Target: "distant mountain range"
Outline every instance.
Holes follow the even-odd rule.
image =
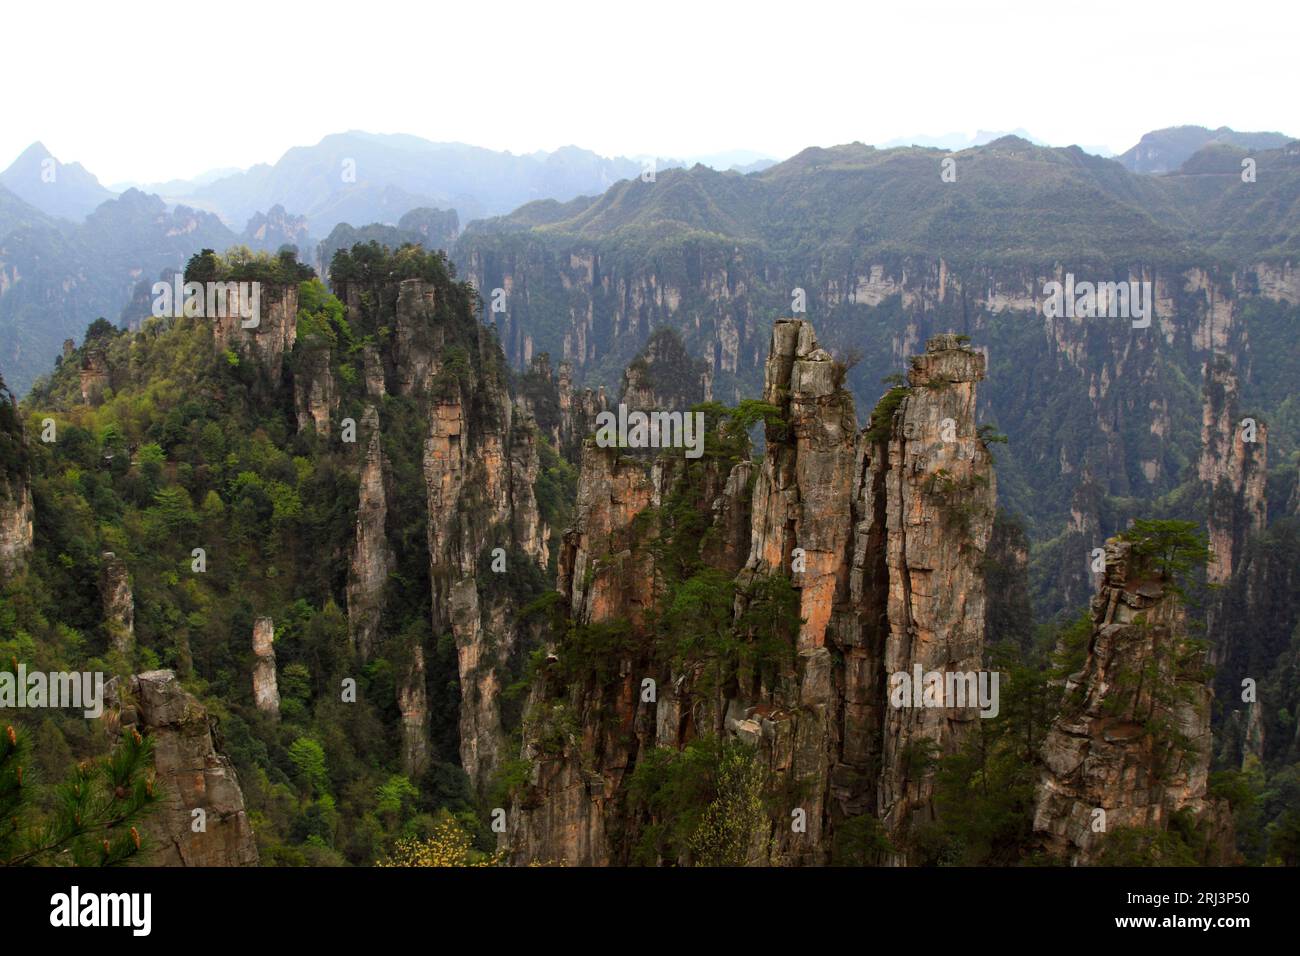
[[[1016,136],[1001,137],[954,157],[974,163],[961,173],[989,178],[974,208],[968,195],[931,189],[936,150],[915,148],[881,149],[858,145],[806,151],[783,163],[744,149],[700,157],[697,163],[673,159],[652,160],[661,189],[640,189],[646,159],[602,156],[577,147],[520,155],[409,136],[346,132],[288,151],[279,161],[242,171],[221,170],[115,194],[78,163],[62,163],[37,142],[0,174],[0,370],[19,395],[52,363],[63,339],[78,336],[93,319],[139,320],[151,283],[202,247],[297,245],[303,260],[324,269],[334,249],[366,237],[450,248],[466,224],[481,219],[475,233],[528,230],[587,238],[672,236],[684,228],[769,244],[772,251],[817,248],[901,248],[936,251],[968,244],[982,255],[1025,253],[1038,258],[1086,239],[1099,248],[1177,252],[1193,231],[1231,254],[1286,250],[1294,235],[1277,218],[1290,215],[1287,205],[1248,203],[1257,194],[1205,189],[1196,174],[1233,172],[1246,148],[1259,151],[1264,165],[1280,162],[1283,134],[1182,127],[1150,133],[1115,162],[1077,149],[1048,149]],[[1081,232],[1068,237],[1041,216],[1043,207],[1077,202]],[[786,212],[755,219],[756,211],[796,181]],[[1128,172],[1161,172],[1188,163],[1185,177],[1134,177]]]
[[[405,212],[421,207],[455,210],[460,221],[507,213],[529,201],[545,198],[565,200],[580,195],[599,194],[617,181],[642,174],[646,158],[607,157],[576,147],[518,155],[457,143],[439,143],[404,134],[386,135],[352,131],[326,136],[316,145],[291,148],[275,164],[259,164],[246,170],[214,170],[190,180],[177,179],[161,183],[125,185],[161,196],[166,202],[215,213],[231,228],[278,204],[304,217],[313,235],[324,236],[339,222],[396,222]],[[78,164],[61,165],[37,142],[0,176],[0,182],[21,198],[48,214],[77,220],[114,195]],[[776,160],[750,150],[736,150],[687,160],[660,158],[653,160],[656,170],[698,162],[721,169],[737,168],[749,172],[772,164]],[[49,161],[57,167],[57,181],[51,184],[40,177]]]
[[[1134,172],[1158,174],[1177,170],[1196,153],[1212,145],[1224,145],[1249,150],[1276,149],[1286,144],[1292,137],[1276,132],[1238,132],[1224,126],[1212,131],[1202,126],[1178,126],[1150,132],[1143,136],[1140,142],[1117,158],[1128,169]]]

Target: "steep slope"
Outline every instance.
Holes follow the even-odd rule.
[[[1175,830],[1205,855],[1198,861],[1221,865],[1233,862],[1232,822],[1226,804],[1208,796],[1208,778],[1211,755],[1210,714],[1213,694],[1204,681],[1204,650],[1188,640],[1184,610],[1169,581],[1138,555],[1130,541],[1107,541],[1105,581],[1092,603],[1093,631],[1082,671],[1068,677],[1062,709],[1045,741],[1033,829],[1048,853],[1073,865],[1103,863],[1177,863],[1159,835]],[[1128,851],[1146,859],[1125,858]]]
[[[153,866],[237,867],[258,865],[257,848],[236,771],[229,758],[219,752],[213,737],[214,722],[197,700],[183,689],[170,671],[151,671],[111,683],[106,689],[106,720],[112,734],[136,732],[153,740],[155,777],[162,789],[164,805],[146,819],[144,830],[151,846],[143,864]]]
[[[204,246],[223,249],[235,244],[236,238],[215,216],[183,207],[168,210],[161,199],[132,190],[99,206],[79,225],[69,228],[39,222],[19,227],[0,239],[0,362],[14,391],[23,395],[37,376],[48,370],[63,341],[80,333],[96,317],[116,318],[144,276],[150,285],[164,271],[174,275],[194,251]]]
[[[1298,448],[1300,423],[1288,405],[1295,370],[1286,336],[1300,309],[1300,289],[1293,261],[1300,235],[1298,159],[1289,148],[1260,151],[1256,182],[1242,182],[1241,169],[1148,178],[1076,149],[1049,149],[1010,137],[957,153],[909,148],[882,151],[859,145],[810,150],[754,176],[700,169],[663,171],[654,182],[622,182],[598,199],[528,206],[509,217],[472,224],[453,254],[483,293],[503,291],[505,311],[494,316],[512,362],[543,351],[572,363],[575,383],[612,388],[653,330],[671,326],[710,367],[712,395],[731,402],[757,389],[771,317],[803,306],[833,355],[862,357],[846,378],[861,406],[925,338],[948,328],[963,331],[996,362],[981,414],[1009,437],[1001,468],[1004,507],[1021,518],[1031,542],[1036,606],[1046,616],[1088,600],[1090,554],[1135,514],[1196,503],[1192,465],[1200,456],[1203,366],[1215,355],[1224,355],[1239,379],[1243,404],[1270,426],[1270,442]],[[1105,312],[1094,318],[1048,314],[1048,283],[1126,283],[1149,300],[1149,324]],[[1267,215],[1268,230],[1252,230],[1260,215]],[[1204,508],[1181,515],[1206,520]]]
[[[876,861],[907,862],[913,825],[932,816],[931,775],[914,757],[921,750],[953,751],[969,727],[976,703],[947,699],[928,709],[888,703],[891,674],[936,670],[979,670],[982,656],[983,581],[978,569],[994,514],[990,460],[974,428],[975,384],[983,376],[983,358],[950,336],[936,338],[914,363],[911,381],[878,409],[872,427],[860,433],[841,367],[818,345],[810,323],[784,320],[775,324],[760,413],[766,420],[767,453],[757,467],[747,460],[741,420],[721,424],[703,459],[695,464],[670,454],[650,465],[589,443],[584,447],[575,529],[566,535],[558,589],[563,615],[551,624],[551,651],[538,665],[525,713],[522,760],[505,844],[516,861],[815,864],[831,861],[837,828],[870,816],[885,834]],[[730,842],[720,847],[700,820],[701,805],[739,796],[747,807]],[[697,795],[687,806],[671,803],[679,788]]]
[[[166,669],[221,721],[226,750],[235,764],[264,863],[373,863],[405,827],[430,827],[436,813],[467,814],[494,777],[519,710],[502,692],[517,679],[534,638],[518,621],[521,608],[543,591],[554,536],[569,505],[562,463],[512,394],[513,384],[492,333],[477,321],[472,289],[457,280],[445,258],[411,247],[360,246],[336,258],[335,297],[291,256],[195,254],[185,270],[190,282],[260,282],[261,321],[246,329],[238,318],[151,318],[133,332],[98,323],[28,398],[29,429],[51,418],[58,438],[32,448],[35,539],[30,557],[4,585],[3,647],[25,658],[31,647],[67,668],[96,668],[128,677]],[[75,728],[55,722],[49,760],[79,743]]]

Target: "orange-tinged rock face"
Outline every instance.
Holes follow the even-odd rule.
[[[636,746],[681,747],[704,734],[745,741],[756,748],[763,767],[781,780],[798,780],[807,827],[798,840],[780,831],[762,845],[788,863],[827,862],[834,820],[871,811],[896,839],[930,811],[932,780],[908,768],[912,746],[929,740],[942,752],[953,752],[970,725],[947,708],[891,710],[881,693],[889,669],[980,668],[984,612],[980,561],[992,527],[994,493],[990,460],[974,429],[975,384],[983,374],[984,358],[954,339],[934,341],[918,362],[917,381],[889,424],[890,439],[869,448],[858,430],[852,399],[838,383],[842,374],[806,322],[782,320],[773,329],[764,393],[787,425],[769,430],[764,459],[727,477],[720,499],[709,506],[714,531],[743,511],[729,496],[749,498],[748,557],[738,579],[737,613],[744,614],[756,579],[779,575],[796,589],[801,622],[786,656],[775,654],[762,673],[721,673],[708,660],[669,661],[654,647],[604,662],[620,679],[597,689],[585,686],[554,697],[540,684],[529,701],[528,720],[544,721],[558,708],[580,723],[560,754],[545,737],[525,741],[524,754],[535,766],[530,794],[513,809],[509,843],[517,861],[560,859],[583,863],[625,862],[605,836],[640,824],[606,817],[620,811],[617,794]],[[642,517],[675,487],[663,466],[652,470],[590,445],[583,457],[574,530],[564,538],[558,587],[577,623],[629,619],[636,630],[661,596],[654,588],[658,518]],[[654,674],[659,682],[652,702],[638,694],[641,677]]]

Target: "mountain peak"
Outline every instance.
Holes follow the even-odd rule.
[[[20,161],[35,159],[54,158],[52,153],[47,149],[41,141],[37,140],[28,146],[19,156],[13,165],[17,165]]]
[[[39,141],[35,141],[25,149],[9,167],[0,173],[0,182],[17,196],[46,214],[80,221],[103,202],[112,198],[114,194],[102,186],[96,177],[78,163],[62,163]]]

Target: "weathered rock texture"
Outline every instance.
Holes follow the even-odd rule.
[[[626,780],[651,746],[679,749],[705,734],[734,738],[756,747],[774,793],[799,795],[752,850],[754,861],[812,864],[829,862],[835,826],[862,813],[879,816],[899,852],[886,862],[905,862],[911,825],[930,816],[930,777],[906,768],[905,754],[926,743],[951,753],[974,717],[973,710],[896,711],[886,707],[886,675],[919,664],[928,670],[979,670],[984,616],[983,580],[978,568],[992,526],[994,493],[990,459],[975,429],[975,391],[985,360],[951,336],[935,338],[913,364],[910,387],[881,413],[888,421],[860,433],[840,365],[818,345],[810,323],[781,320],[774,328],[763,396],[779,413],[767,427],[767,451],[759,467],[708,457],[691,466],[669,455],[648,465],[587,443],[582,461],[575,526],[564,538],[557,589],[575,626],[624,625],[634,637],[603,663],[606,683],[564,681],[556,663],[544,667],[526,706],[523,755],[531,774],[513,803],[505,844],[516,862],[535,860],[601,865],[627,863],[643,820],[627,805]],[[683,508],[683,496],[706,529],[698,547],[710,566],[737,578],[736,622],[740,628],[767,578],[793,584],[802,621],[769,667],[742,667],[726,678],[705,680],[710,664],[677,664],[646,628],[661,596],[661,540]],[[806,814],[807,832],[795,832],[787,822],[792,809]],[[648,702],[640,689],[647,676],[657,681],[657,699]]]
[[[305,431],[310,425],[320,436],[329,437],[331,433],[331,419],[337,406],[337,398],[331,365],[331,349],[316,347],[301,351],[294,379],[294,392],[298,431]]]
[[[401,718],[403,770],[410,779],[418,779],[428,767],[431,751],[428,723],[429,719],[424,654],[423,647],[417,643],[412,649],[410,665],[398,687],[398,704]]]
[[[393,559],[386,535],[386,525],[388,509],[385,482],[386,467],[381,439],[379,414],[374,406],[367,406],[359,426],[366,441],[366,452],[360,475],[355,540],[349,568],[347,603],[351,642],[363,661],[370,659],[378,645],[384,592]]]
[[[275,650],[273,645],[274,627],[272,619],[268,617],[258,617],[254,623],[252,643],[254,658],[252,681],[254,702],[258,710],[278,720],[280,701],[278,687]]]
[[[1267,514],[1266,492],[1267,474],[1267,427],[1263,421],[1246,421],[1239,414],[1237,376],[1225,358],[1216,357],[1207,363],[1202,428],[1202,448],[1198,468],[1198,478],[1206,484],[1210,500],[1207,524],[1212,555],[1207,570],[1207,579],[1214,584],[1224,584],[1237,568],[1248,536],[1264,530]]]
[[[100,582],[101,602],[105,624],[111,647],[124,654],[130,655],[134,648],[134,600],[129,571],[124,561],[111,552],[103,552]]]
[[[172,671],[163,670],[141,673],[124,682],[115,678],[107,684],[105,719],[114,734],[133,729],[154,742],[154,764],[161,805],[141,822],[141,830],[147,841],[143,863],[154,866],[258,866],[259,859],[253,831],[246,814],[244,799],[233,763],[219,751],[213,734],[214,723],[200,703],[182,687]]]
[[[1189,646],[1182,602],[1156,574],[1139,566],[1128,543],[1113,538],[1106,543],[1106,574],[1092,605],[1093,632],[1083,670],[1067,678],[1063,707],[1042,745],[1043,768],[1036,797],[1033,831],[1048,855],[1082,866],[1102,861],[1107,838],[1122,828],[1169,830],[1175,814],[1186,813],[1209,832],[1210,864],[1231,862],[1231,818],[1225,806],[1207,795],[1211,750],[1210,721],[1212,693],[1204,679],[1203,654]],[[1104,831],[1095,824],[1104,818]]]
[[[217,347],[253,358],[265,372],[270,382],[278,383],[281,379],[285,357],[293,348],[297,335],[298,289],[297,284],[283,284],[263,282],[260,286],[258,325],[245,328],[237,309],[228,309],[234,314],[208,319],[212,322],[214,339]]]
[[[0,441],[5,446],[7,461],[0,468],[0,583],[19,573],[25,568],[33,546],[34,524],[34,506],[30,488],[31,478],[24,431],[17,410],[17,406],[0,380],[0,402],[5,402],[9,407],[0,408],[8,425],[0,433]]]
[[[690,356],[676,332],[669,328],[662,328],[655,331],[624,373],[620,400],[631,410],[684,410],[711,397],[711,376],[708,363]]]
[[[540,521],[532,487],[538,471],[535,425],[530,414],[517,413],[496,343],[456,297],[460,290],[417,278],[397,281],[382,277],[335,282],[335,292],[361,327],[391,327],[392,336],[380,350],[364,355],[366,390],[375,399],[388,393],[414,403],[425,421],[422,454],[432,615],[427,638],[396,650],[411,662],[398,687],[403,726],[403,755],[408,769],[424,767],[431,757],[425,643],[448,633],[455,639],[461,700],[459,746],[461,763],[477,789],[486,789],[499,765],[504,735],[500,701],[508,665],[518,653],[513,597],[506,583],[510,562],[527,562],[546,567],[548,531]],[[359,651],[373,652],[383,628],[383,585],[392,567],[385,535],[382,452],[379,436],[383,405],[362,421],[370,442],[362,472],[357,534],[349,580],[349,619]],[[505,562],[506,571],[493,573],[494,560]]]
[[[1216,354],[1227,354],[1245,383],[1275,385],[1289,371],[1277,347],[1300,299],[1300,270],[1292,263],[1255,263],[1236,270],[1087,263],[1075,258],[1040,266],[954,262],[940,255],[812,255],[773,254],[747,242],[682,243],[651,256],[628,257],[617,240],[599,240],[596,220],[584,218],[580,232],[467,232],[458,246],[458,261],[479,288],[509,287],[511,308],[503,319],[502,342],[513,363],[520,364],[526,345],[571,363],[572,388],[610,380],[608,370],[630,362],[652,331],[667,326],[680,332],[690,353],[708,362],[715,396],[728,403],[753,395],[766,360],[771,315],[787,306],[793,287],[804,289],[825,341],[861,348],[863,360],[848,375],[859,401],[874,399],[877,383],[933,335],[954,328],[971,334],[1016,364],[982,388],[983,416],[1007,433],[1031,480],[1004,486],[1003,506],[1027,518],[1037,540],[1055,542],[1034,555],[1035,594],[1042,617],[1087,602],[1097,583],[1088,570],[1090,554],[1131,517],[1103,504],[1118,499],[1152,502],[1184,483],[1186,458],[1198,439],[1191,417],[1202,409],[1185,381],[1199,380],[1204,363]],[[1067,272],[1096,281],[1150,282],[1155,314],[1147,330],[1118,319],[1049,318],[1043,311],[1045,283],[1063,281]],[[566,321],[554,321],[558,301]]]
[[[81,391],[83,402],[90,405],[98,405],[110,383],[110,376],[106,357],[102,349],[86,346],[80,372]]]
[[[14,576],[25,566],[32,549],[34,528],[34,508],[31,493],[26,481],[18,476],[9,476],[0,483],[0,576],[7,578]]]
[[[995,491],[991,459],[975,428],[976,383],[984,377],[985,357],[964,347],[954,334],[931,338],[924,354],[915,358],[908,373],[909,390],[894,414],[887,443],[867,449],[860,491],[854,555],[858,636],[845,652],[872,671],[871,687],[895,673],[981,671],[985,613],[984,580],[980,565],[990,537],[995,511]],[[909,769],[919,748],[930,744],[941,755],[954,753],[978,712],[950,707],[884,708],[878,755],[872,738],[858,752],[854,735],[861,730],[874,737],[877,715],[864,715],[859,727],[846,722],[846,749],[868,758],[855,771],[880,763],[876,811],[897,846],[903,846],[912,824],[933,818],[931,774]],[[880,633],[881,583],[886,583],[883,611],[888,632]],[[884,534],[883,575],[880,550],[872,545]]]

